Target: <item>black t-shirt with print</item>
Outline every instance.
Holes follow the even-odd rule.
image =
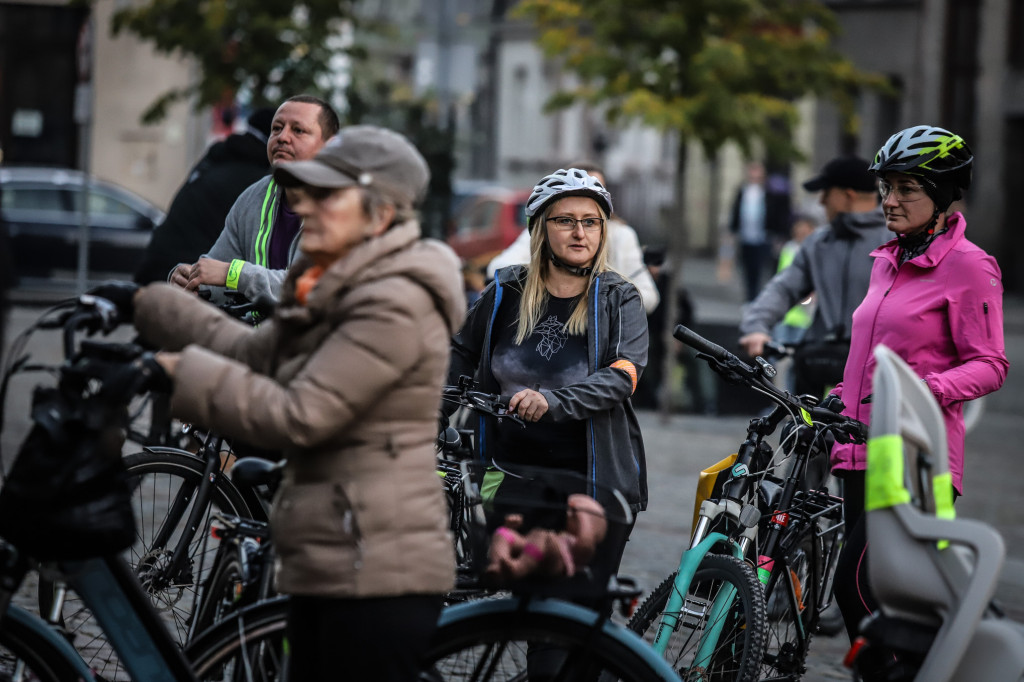
[[[588,375],[588,359],[585,335],[569,335],[564,327],[580,297],[560,298],[548,296],[545,309],[531,335],[518,345],[514,342],[519,308],[499,307],[493,330],[495,339],[491,368],[503,394],[511,396],[525,388],[538,390],[559,388],[585,379]],[[538,466],[546,466],[585,472],[587,457],[585,421],[554,422],[544,420],[530,423],[524,428],[505,420],[497,427],[494,443],[496,460]]]

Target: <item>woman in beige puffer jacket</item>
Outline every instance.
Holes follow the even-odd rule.
[[[461,326],[465,309],[457,257],[442,243],[422,238],[411,208],[424,192],[430,175],[423,159],[405,138],[382,128],[356,126],[344,129],[313,160],[277,164],[273,177],[293,193],[292,205],[304,222],[300,245],[304,256],[291,267],[275,317],[254,330],[230,319],[186,292],[163,285],[148,286],[135,296],[135,324],[144,337],[173,352],[157,356],[174,380],[173,414],[265,448],[281,449],[287,459],[284,481],[274,505],[270,524],[278,557],[278,589],[293,596],[289,622],[292,680],[327,679],[342,661],[348,679],[411,680],[439,613],[442,594],[453,586],[454,560],[445,504],[434,456],[440,389],[445,377],[451,334]]]

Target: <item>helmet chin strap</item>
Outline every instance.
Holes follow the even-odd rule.
[[[550,260],[554,265],[572,275],[580,277],[587,277],[592,273],[593,267],[573,266],[565,263],[556,257],[550,245],[547,229],[545,227],[544,237]]]
[[[556,266],[572,275],[580,277],[588,277],[591,273],[593,269],[592,267],[571,266],[563,262],[556,257],[553,252],[550,252],[550,261]]]
[[[936,206],[930,221],[924,228],[917,232],[909,235],[897,235],[897,240],[902,250],[900,261],[901,263],[923,253],[934,239],[946,229],[936,231],[937,220],[941,213]]]

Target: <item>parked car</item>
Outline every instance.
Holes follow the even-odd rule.
[[[525,206],[531,190],[511,190],[498,187],[481,188],[472,196],[462,199],[454,214],[447,242],[463,260],[467,289],[477,291],[483,288],[485,281],[484,273],[487,263],[514,241],[526,225]]]
[[[79,171],[57,168],[33,167],[0,167],[0,217],[7,225],[16,272],[19,277],[47,277],[66,274],[71,277],[77,270],[81,212],[85,204],[85,175]],[[150,202],[113,183],[93,178],[88,193],[89,229],[89,274],[92,279],[130,276],[136,267],[156,225],[164,219],[164,213]]]

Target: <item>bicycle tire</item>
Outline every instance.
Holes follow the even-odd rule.
[[[756,680],[762,663],[767,618],[762,589],[750,565],[732,556],[707,553],[694,576],[684,602],[684,614],[671,634],[665,658],[683,680],[750,682]],[[691,670],[701,638],[709,626],[710,606],[721,588],[730,583],[738,592],[733,606],[726,615],[727,620],[709,666]],[[628,627],[649,642],[653,641],[660,620],[675,589],[673,573],[658,586],[641,605],[628,623]]]
[[[193,454],[162,447],[159,451],[145,450],[125,457],[125,466],[133,488],[133,506],[136,513],[137,541],[126,553],[126,559],[139,576],[154,606],[161,615],[179,644],[184,645],[187,639],[197,598],[198,587],[211,571],[216,548],[216,542],[208,541],[203,557],[198,556],[210,531],[210,511],[205,514],[203,527],[197,530],[190,545],[190,579],[164,588],[155,588],[139,568],[143,560],[151,561],[159,569],[159,559],[169,557],[180,530],[174,532],[168,547],[157,547],[152,544],[153,536],[162,520],[157,505],[170,507],[170,499],[183,491],[183,485],[194,492],[203,476],[205,468],[203,461]],[[76,637],[75,644],[88,664],[106,679],[114,681],[129,679],[126,672],[78,596],[69,591],[63,604],[61,624]],[[226,476],[217,479],[211,494],[211,505],[226,514],[248,517],[251,512],[242,495]],[[40,613],[45,617],[52,609],[56,585],[40,576],[38,591]],[[191,500],[176,521],[175,527],[187,521]],[[197,573],[191,569],[196,564],[201,568]],[[154,501],[158,493],[163,501]]]
[[[215,680],[280,680],[288,664],[285,638],[287,622],[288,597],[275,597],[243,608],[198,634],[185,648],[185,655],[200,681]]]
[[[15,618],[8,612],[0,621],[0,680],[29,680],[41,682],[62,682],[79,679],[80,675],[73,665],[57,647],[26,625]]]
[[[482,601],[448,608],[444,611],[425,658],[425,670],[420,679],[440,682],[535,679],[592,680],[631,682],[678,682],[676,675],[648,648],[622,627],[606,621],[595,629],[597,614],[572,604],[550,600],[534,601],[524,608],[518,598]]]
[[[200,605],[195,618],[195,632],[202,632],[237,609],[244,586],[245,577],[242,563],[232,550],[231,554],[218,558],[210,574],[209,580],[200,599]]]
[[[799,681],[805,670],[805,661],[818,619],[820,581],[824,579],[815,564],[821,560],[819,550],[813,545],[822,541],[809,533],[801,540],[800,544],[789,552],[787,557],[775,565],[782,571],[777,578],[766,587],[765,601],[768,608],[768,623],[765,642],[764,662],[760,673],[762,678]]]

